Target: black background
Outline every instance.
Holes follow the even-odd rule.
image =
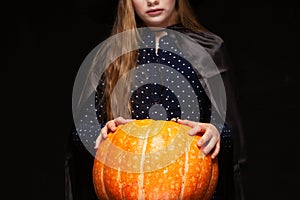
[[[4,127],[2,145],[3,149],[3,162],[6,185],[11,188],[7,191],[10,196],[27,196],[31,199],[64,199],[64,155],[72,121],[71,98],[73,85],[77,71],[85,57],[91,50],[109,35],[115,13],[116,1],[77,0],[56,2],[52,1],[26,2],[12,2],[6,7],[9,12],[2,17],[5,34],[3,44],[5,55],[2,69],[3,107]],[[298,99],[296,95],[299,91],[298,87],[299,49],[300,22],[299,9],[293,1],[269,2],[257,1],[193,0],[192,4],[201,23],[208,29],[222,37],[227,45],[231,59],[235,67],[240,94],[239,100],[245,132],[249,160],[245,190],[247,199],[290,199],[298,193],[299,164],[295,162],[299,158],[298,129]]]

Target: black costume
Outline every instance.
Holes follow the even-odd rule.
[[[142,33],[142,41],[139,45],[137,65],[131,85],[131,92],[130,101],[132,109],[131,117],[135,119],[143,119],[147,118],[169,120],[176,117],[195,121],[211,123],[215,125],[221,134],[221,149],[218,156],[220,173],[219,180],[213,199],[244,199],[243,195],[241,179],[241,164],[245,162],[245,152],[242,131],[234,94],[231,85],[230,65],[227,60],[223,42],[221,38],[209,32],[193,32],[184,28],[179,24],[170,26],[165,30],[168,34],[160,38],[158,50],[150,48],[146,45],[154,42],[155,36],[153,32]],[[95,104],[85,105],[83,111],[79,120],[79,124],[73,132],[73,142],[80,145],[75,145],[76,152],[78,146],[82,146],[82,152],[86,151],[84,146],[90,146],[91,149],[103,126],[107,122],[105,110],[105,102],[101,101],[105,84],[102,78],[97,88],[95,97],[91,96],[87,98],[95,98]],[[194,54],[198,50],[182,41],[174,34],[174,30],[187,35],[198,43],[207,51],[218,68],[217,72],[209,71],[205,74],[200,74],[188,60],[194,55],[187,55],[190,53]],[[215,75],[221,75],[226,91],[227,105],[222,105],[223,101],[218,101],[216,96],[208,97],[209,80],[213,80]],[[218,114],[227,109],[225,122],[220,118],[223,118]],[[94,121],[99,122],[100,126],[96,126],[92,125]],[[82,170],[89,170],[91,181],[91,163],[88,169]],[[96,111],[97,118],[90,114]],[[179,89],[171,89],[174,85]],[[208,82],[202,82],[205,77]],[[218,102],[213,105],[212,100]],[[89,190],[92,194],[93,187]],[[89,186],[93,186],[90,181]]]

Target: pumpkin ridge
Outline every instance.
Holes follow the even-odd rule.
[[[185,193],[185,188],[186,178],[189,167],[188,162],[189,160],[188,151],[186,151],[185,156],[184,168],[184,172],[182,178],[181,188],[180,195],[180,199],[183,199],[184,191]]]
[[[144,186],[144,169],[145,155],[147,148],[148,143],[148,139],[145,139],[143,145],[141,158],[140,167],[140,175],[138,177],[138,198],[139,200],[143,200],[145,199]],[[148,138],[150,131],[150,129],[148,129],[148,130],[145,135],[147,135],[144,137]]]
[[[205,194],[204,195],[203,200],[210,200],[210,199],[213,195],[213,193],[215,190],[217,184],[218,174],[219,173],[218,166],[218,160],[216,157],[213,161],[212,159],[212,174],[210,178],[209,185],[207,189]]]

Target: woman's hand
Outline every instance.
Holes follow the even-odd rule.
[[[100,143],[103,139],[107,138],[107,134],[110,132],[112,132],[116,131],[117,127],[117,126],[128,123],[129,122],[133,121],[133,119],[125,119],[122,117],[118,117],[118,118],[108,121],[104,127],[102,128],[98,137],[96,140],[96,143],[94,148],[96,149],[98,148]]]
[[[201,147],[203,151],[206,155],[213,150],[211,157],[213,159],[217,156],[220,150],[220,134],[216,127],[213,125],[209,123],[203,123],[186,120],[181,120],[179,119],[176,121],[180,124],[186,125],[192,128],[189,132],[189,135],[193,136],[199,134],[203,135],[202,136],[200,140],[199,140],[197,144],[200,149]]]

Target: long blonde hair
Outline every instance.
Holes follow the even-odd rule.
[[[118,94],[119,98],[112,95],[114,89],[117,83],[120,79],[122,75],[126,73],[136,66],[138,54],[137,50],[135,50],[124,54],[117,59],[106,69],[105,74],[105,84],[104,93],[102,97],[101,102],[105,102],[105,113],[108,121],[115,118],[114,114],[130,116],[131,110],[131,106],[129,100],[127,105],[124,105],[124,99],[128,99],[130,92],[130,81],[126,82],[127,87],[123,87],[128,90],[122,90],[120,94]],[[134,30],[145,25],[143,23],[135,13],[133,5],[132,0],[119,0],[117,9],[117,13],[111,35],[113,35],[127,31]],[[204,27],[199,24],[192,10],[188,0],[176,0],[176,16],[175,23],[181,23],[183,27],[184,27],[193,31],[201,30],[205,31]],[[130,47],[133,43],[137,43],[138,36],[136,32],[132,31],[130,37],[120,41],[121,47],[113,47],[116,48],[123,48]],[[119,107],[118,112],[113,114],[112,106],[113,108]]]

